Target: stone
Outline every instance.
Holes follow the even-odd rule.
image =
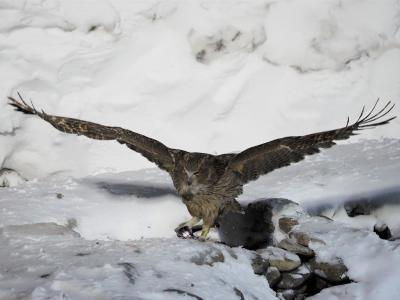
[[[294,300],[295,296],[295,292],[292,290],[282,290],[284,291],[279,291],[277,294],[278,298],[282,300]]]
[[[387,224],[383,223],[378,223],[374,225],[374,231],[381,239],[388,240],[392,238],[392,235],[390,229]]]
[[[280,248],[270,246],[264,249],[257,250],[261,256],[269,261],[269,265],[276,268],[280,271],[291,271],[295,269],[300,266],[301,262],[299,257],[295,254]]]
[[[256,253],[252,260],[252,263],[251,263],[254,273],[258,275],[263,275],[267,272],[269,264],[268,260],[265,259],[260,255]]]
[[[288,239],[284,239],[279,242],[278,247],[282,248],[296,254],[301,255],[307,257],[311,257],[315,256],[315,254],[313,250],[307,247],[297,243],[295,241]]]
[[[272,288],[273,287],[278,283],[281,277],[281,274],[279,270],[275,267],[269,267],[265,275],[270,287]]]
[[[277,287],[279,289],[294,289],[298,288],[305,283],[306,280],[310,277],[311,273],[311,272],[308,267],[307,268],[304,264],[297,269],[290,272],[283,272],[281,275],[281,280],[278,282]]]
[[[283,232],[288,233],[292,230],[293,227],[299,224],[297,220],[291,217],[283,216],[285,217],[281,217],[278,221],[279,227]]]
[[[338,257],[335,261],[326,262],[320,261],[319,262],[318,258],[312,258],[308,263],[310,269],[317,275],[330,282],[340,282],[348,280],[347,273],[348,269]]]
[[[11,187],[16,186],[27,181],[23,176],[16,171],[12,169],[7,168],[3,168],[1,169],[0,170],[0,188],[3,187]]]
[[[346,212],[349,217],[353,217],[361,215],[370,215],[372,212],[374,208],[371,202],[367,199],[360,199],[356,201],[351,201],[344,204],[344,208]]]
[[[289,233],[289,235],[290,239],[294,240],[296,243],[303,246],[308,247],[310,242],[312,242],[321,243],[325,245],[326,243],[322,240],[318,238],[314,237],[308,233],[300,230],[294,230]]]
[[[281,294],[282,296],[283,297],[279,299],[283,299],[300,300],[304,300],[307,296],[307,292],[308,286],[306,285],[304,285],[296,289],[278,290],[278,294]]]
[[[333,284],[318,276],[314,275],[312,275],[312,278],[310,278],[307,285],[308,287],[308,294],[310,295],[314,295],[318,293],[322,290],[329,287],[333,286]]]
[[[273,233],[275,228],[272,221],[272,208],[270,204],[270,199],[263,199],[250,203],[247,207],[242,207],[244,213],[227,211],[219,216],[216,222],[216,226],[218,230],[220,240],[225,244],[234,247],[242,246],[247,249],[256,249],[272,245],[273,241]]]

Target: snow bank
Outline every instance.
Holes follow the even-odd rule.
[[[133,242],[105,241],[89,241],[70,235],[52,233],[53,225],[42,224],[40,228],[34,225],[36,236],[40,235],[40,239],[31,240],[32,230],[29,230],[29,235],[5,236],[0,233],[0,299],[10,300],[25,297],[36,299],[53,299],[60,298],[77,300],[86,299],[233,299],[239,295],[246,298],[277,299],[264,277],[255,275],[249,262],[250,254],[242,249],[227,250],[225,246],[178,239],[150,239]],[[231,276],[234,269],[241,276]],[[199,255],[206,261],[199,260]]]
[[[0,71],[3,79],[0,85],[0,129],[0,160],[2,167],[13,168],[29,179],[57,173],[77,176],[109,171],[118,172],[153,166],[142,157],[115,143],[94,141],[60,133],[40,120],[15,113],[6,104],[6,96],[19,92],[49,113],[76,117],[106,124],[123,126],[158,139],[172,147],[205,152],[218,153],[235,151],[282,136],[303,134],[344,125],[347,115],[355,118],[363,105],[371,105],[377,97],[398,102],[400,98],[400,60],[397,5],[395,0],[375,1],[318,1],[312,0],[269,2],[261,1],[194,1],[80,1],[20,1],[2,0],[0,7]],[[393,124],[363,133],[363,138],[399,137],[400,123],[396,119]]]

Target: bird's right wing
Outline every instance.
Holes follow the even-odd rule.
[[[178,151],[169,148],[160,142],[156,140],[120,127],[112,127],[82,120],[46,114],[44,111],[37,111],[34,107],[27,104],[19,94],[20,100],[16,100],[15,98],[9,97],[10,103],[16,110],[28,114],[36,115],[48,122],[54,127],[62,132],[86,136],[93,139],[104,140],[116,140],[120,143],[141,154],[162,169],[168,172],[172,172],[175,163],[173,151]]]
[[[243,184],[258,178],[259,176],[301,160],[307,155],[318,153],[320,148],[328,148],[336,144],[334,141],[347,139],[358,131],[386,124],[397,117],[393,117],[383,120],[381,119],[390,112],[394,107],[390,102],[377,112],[375,110],[378,100],[368,114],[364,115],[364,107],[356,122],[350,125],[348,120],[346,126],[341,128],[311,134],[302,136],[294,136],[282,138],[249,148],[239,153],[231,159],[228,165],[229,169],[237,174]]]

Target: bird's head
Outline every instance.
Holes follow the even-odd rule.
[[[176,173],[176,180],[173,181],[178,191],[182,196],[191,197],[205,190],[216,181],[216,177],[215,170],[212,163],[211,158],[200,153],[188,153],[186,157],[185,156]]]

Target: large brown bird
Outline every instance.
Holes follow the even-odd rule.
[[[57,129],[63,132],[86,136],[93,139],[106,140],[116,140],[120,143],[141,154],[160,168],[168,172],[172,178],[175,187],[191,215],[192,219],[178,226],[177,232],[183,228],[191,228],[203,219],[201,238],[205,238],[219,215],[225,210],[240,210],[240,205],[235,199],[241,194],[243,185],[258,178],[259,176],[301,160],[307,155],[318,153],[320,148],[328,148],[335,145],[335,140],[347,139],[357,131],[386,124],[395,118],[381,119],[393,109],[394,105],[389,102],[381,109],[376,112],[377,101],[371,110],[365,114],[363,108],[358,120],[349,126],[349,118],[346,125],[342,128],[300,136],[291,136],[278,139],[249,148],[237,154],[232,153],[217,155],[184,151],[170,148],[156,140],[123,128],[106,126],[82,120],[46,114],[44,111],[37,111],[33,105],[28,105],[18,93],[20,100],[10,97],[10,104],[23,113],[36,115],[48,122]]]

